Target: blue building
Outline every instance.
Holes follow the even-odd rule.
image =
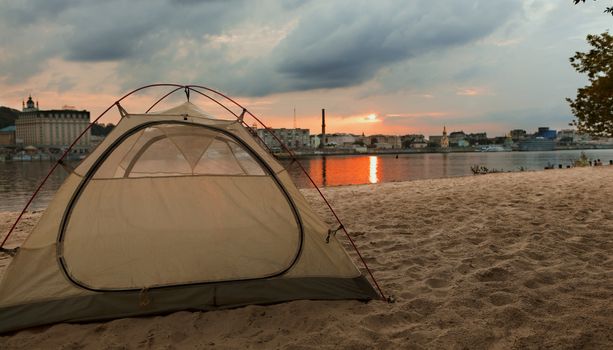
[[[550,129],[548,128],[550,127],[539,127],[537,132],[536,137],[541,137],[546,139],[555,140],[557,135],[557,134],[556,130]]]

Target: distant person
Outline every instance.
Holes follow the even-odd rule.
[[[589,166],[593,166],[593,164],[592,160],[589,160]]]
[[[610,160],[609,163],[609,165],[613,165],[613,160]]]
[[[598,166],[602,166],[602,163],[600,159],[597,159],[597,164]]]

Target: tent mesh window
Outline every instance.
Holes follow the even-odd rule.
[[[148,127],[132,135],[122,142],[105,161],[95,174],[94,179],[113,178],[127,178],[173,176],[185,176],[202,175],[265,176],[266,172],[248,152],[233,140],[219,132],[196,126],[163,124]]]

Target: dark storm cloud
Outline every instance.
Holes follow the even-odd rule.
[[[13,80],[25,79],[39,73],[47,60],[58,57],[77,62],[116,61],[118,72],[126,85],[180,78],[185,82],[205,81],[233,93],[256,96],[279,92],[355,86],[370,80],[383,68],[434,52],[444,52],[447,48],[464,45],[490,34],[521,8],[520,4],[512,0],[459,2],[405,1],[292,1],[280,3],[273,1],[205,1],[189,0],[79,1],[9,2],[0,0],[0,28],[9,42],[1,48],[21,53],[0,56],[0,79]],[[280,28],[290,22],[294,23],[277,43],[269,49],[255,47],[243,52],[244,57],[229,59],[241,45],[231,46],[235,29],[252,28],[256,31],[262,28]],[[23,23],[20,27],[8,26],[8,16]],[[251,38],[244,34],[244,46],[249,47]],[[36,45],[27,45],[26,40],[36,40]]]
[[[46,1],[26,0],[18,1],[4,0],[0,2],[0,17],[4,23],[11,25],[28,26],[36,23],[42,20],[46,20],[53,19],[65,11],[78,4],[78,0],[54,0]]]
[[[188,0],[153,3],[148,1],[135,1],[123,3],[118,10],[117,3],[100,2],[89,7],[99,15],[93,17],[84,17],[75,19],[72,35],[68,40],[66,59],[77,61],[95,61],[122,60],[136,57],[145,58],[157,51],[170,47],[183,37],[200,37],[204,34],[216,34],[224,28],[226,18],[231,17],[231,7],[240,3],[240,1],[204,1]]]
[[[81,62],[114,61],[130,66],[146,64],[150,56],[172,48],[181,38],[196,37],[203,41],[204,34],[215,34],[232,26],[227,23],[236,23],[244,8],[241,0],[231,1],[174,2],[169,0],[97,1],[15,1],[0,0],[0,32],[2,36],[0,43],[0,80],[11,82],[23,81],[39,73],[49,60],[60,57],[70,61]],[[139,77],[148,81],[149,77]],[[162,64],[158,69],[165,69]]]
[[[378,70],[392,63],[402,61],[432,51],[465,44],[488,35],[510,16],[521,9],[517,1],[474,1],[468,7],[465,3],[453,2],[442,4],[438,2],[373,3],[336,1],[322,4],[313,8],[301,18],[299,25],[279,46],[271,56],[279,58],[276,71],[291,81],[291,86],[296,89],[304,89],[348,86],[358,84],[372,78]]]
[[[90,32],[85,34],[82,32],[74,36],[67,46],[67,50],[66,59],[76,61],[98,61],[119,60],[131,57],[139,48],[139,43],[148,32],[146,24],[139,26],[125,26],[111,27],[102,29],[98,28],[97,32]]]

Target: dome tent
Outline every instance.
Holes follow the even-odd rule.
[[[153,114],[129,114],[120,107],[122,118],[116,127],[92,153],[68,176],[34,229],[18,251],[0,283],[0,332],[56,322],[86,321],[169,312],[186,309],[209,310],[253,304],[265,304],[300,299],[371,299],[379,297],[371,285],[356,267],[328,227],[314,212],[292,182],[287,172],[254,138],[245,127],[241,117],[234,120],[215,119],[188,101],[170,110]]]

